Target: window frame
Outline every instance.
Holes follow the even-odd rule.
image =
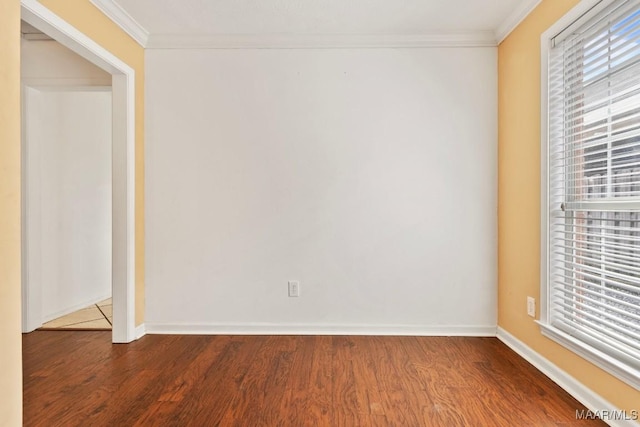
[[[549,58],[553,41],[562,35],[566,31],[592,18],[616,0],[583,0],[541,35],[540,43],[541,61],[541,153],[540,170],[541,174],[540,221],[541,234],[540,255],[540,305],[539,318],[536,322],[540,327],[542,335],[554,341],[640,391],[640,376],[628,366],[610,355],[590,346],[557,328],[551,325],[550,313],[549,250],[550,223],[549,212],[549,198],[550,192],[548,175],[550,170],[549,161],[550,128],[549,81]]]

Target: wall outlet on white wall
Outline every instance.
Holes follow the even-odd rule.
[[[536,302],[535,298],[531,297],[527,297],[527,314],[532,317],[535,317],[536,313]]]
[[[461,325],[492,329],[496,322],[495,277],[497,273],[495,208],[497,197],[494,173],[497,169],[495,128],[497,104],[496,49],[472,48],[431,49],[355,49],[347,56],[341,49],[272,49],[267,53],[253,49],[150,49],[145,53],[147,129],[155,137],[146,159],[145,180],[149,190],[146,243],[151,250],[146,269],[155,286],[149,286],[146,316],[159,324],[182,318],[184,325],[234,323],[242,311],[244,324],[277,324],[276,333],[301,324],[321,330],[331,325],[344,331],[352,325],[376,325],[393,330],[398,325],[420,325],[445,334]],[[456,180],[446,180],[428,197],[408,197],[424,193],[424,182],[442,181],[442,158],[456,158]],[[434,203],[446,204],[453,191],[474,208],[474,222],[485,226],[458,226],[469,217],[464,209],[434,209]],[[236,298],[219,298],[216,286],[207,286],[207,280],[243,286]],[[244,108],[247,79],[258,79],[267,90],[252,91],[252,104],[262,108]],[[404,292],[419,303],[392,304],[400,299],[396,288],[389,285],[389,278],[406,285]],[[227,120],[201,120],[203,111],[225,111],[231,114]],[[242,296],[261,296],[261,309],[248,311]],[[464,106],[439,101],[452,93],[465,93]],[[367,78],[350,80],[346,88],[343,72],[355,74],[367,69]],[[299,281],[298,297],[289,297],[289,280]],[[184,294],[192,295],[208,304],[183,304]],[[300,142],[302,130],[313,129],[313,137]],[[176,148],[176,137],[190,142],[187,149]],[[180,123],[175,122],[175,106],[183,110]],[[438,269],[433,265],[460,265],[464,268]],[[415,277],[429,277],[429,281],[414,286]],[[309,287],[302,304],[302,278]],[[271,135],[270,144],[250,144]],[[424,117],[438,117],[426,126]],[[198,215],[184,206],[198,206]],[[465,241],[465,251],[460,251],[458,241]],[[180,278],[181,287],[173,286],[174,278]],[[388,143],[388,135],[395,135],[393,146]],[[397,105],[416,107],[406,112]],[[291,70],[301,71],[292,80]],[[281,312],[283,304],[293,312]],[[180,79],[180,85],[165,84]],[[343,157],[328,154],[343,151]],[[463,285],[465,298],[458,297]]]
[[[299,297],[300,291],[300,282],[298,281],[288,281],[288,293],[289,297]]]

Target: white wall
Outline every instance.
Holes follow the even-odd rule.
[[[41,290],[42,321],[46,321],[105,298],[111,295],[111,93],[107,91],[41,91],[29,88],[25,92],[26,117],[28,213],[30,264],[30,286],[39,286]]]
[[[435,48],[431,49],[148,50],[146,58],[146,323],[148,331],[262,332],[495,333],[496,318],[497,102],[496,48]],[[300,280],[301,297],[287,297],[287,280]]]
[[[26,216],[26,280],[23,285],[23,297],[26,301],[23,331],[31,331],[46,321],[88,305],[111,295],[111,92],[111,75],[102,70],[55,41],[30,41],[22,39],[21,44],[21,77],[24,88],[23,104],[23,153],[26,176],[25,208]]]

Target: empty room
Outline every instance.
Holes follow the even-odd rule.
[[[161,426],[437,426],[640,425],[640,0],[92,0],[3,0],[0,11],[0,426],[156,425]],[[81,319],[90,310],[100,318]]]

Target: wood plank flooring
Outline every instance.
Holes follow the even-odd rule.
[[[23,336],[24,380],[24,426],[385,426],[541,426],[606,425],[599,421],[575,420],[576,410],[584,407],[495,338],[428,337],[297,336],[148,336],[128,345],[110,344],[110,332],[36,331]]]

